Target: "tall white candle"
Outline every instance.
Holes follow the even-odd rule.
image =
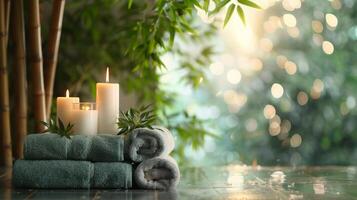
[[[106,83],[96,83],[96,102],[98,114],[98,134],[116,134],[118,131],[117,125],[116,123],[119,116],[119,84],[115,83],[109,83],[109,68],[107,68],[106,77]]]
[[[70,121],[71,123],[71,117],[73,109],[73,104],[75,103],[79,103],[79,98],[77,97],[69,97],[69,92],[70,91],[66,90],[66,97],[58,97],[57,100],[57,120],[60,119],[66,126]]]
[[[96,135],[97,133],[97,125],[98,113],[95,109],[94,103],[88,103],[84,102],[86,103],[76,103],[74,104],[74,108],[72,113],[71,122],[74,126],[73,129],[73,133],[75,134],[90,135]]]

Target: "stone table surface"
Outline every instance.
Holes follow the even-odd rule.
[[[72,199],[106,199],[139,200],[161,199],[165,200],[172,199],[208,200],[213,199],[244,199],[244,200],[257,199],[357,199],[357,167],[337,167],[333,166],[325,167],[254,167],[238,165],[232,165],[230,166],[195,168],[187,168],[181,169],[182,178],[180,183],[175,191],[126,190],[50,190],[28,189],[16,189],[11,186],[11,169],[0,169],[0,199]]]

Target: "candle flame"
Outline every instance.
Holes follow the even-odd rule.
[[[82,110],[90,110],[90,107],[88,106],[82,106]]]
[[[68,99],[69,95],[69,90],[67,88],[66,92],[66,96]]]
[[[106,82],[109,82],[109,67],[107,67],[106,72]]]

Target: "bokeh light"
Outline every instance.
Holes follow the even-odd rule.
[[[237,69],[232,69],[228,71],[227,74],[227,79],[229,83],[234,84],[234,85],[239,83],[241,79],[241,74],[239,70]]]
[[[327,54],[329,55],[333,53],[334,51],[334,46],[331,42],[327,41],[323,41],[322,46],[323,51]]]
[[[300,146],[302,142],[302,138],[300,134],[294,134],[290,139],[290,143],[291,147],[296,148]]]
[[[284,67],[286,71],[289,75],[294,75],[296,73],[297,69],[297,67],[295,63],[291,61],[287,61],[284,66]]]
[[[323,25],[320,21],[316,20],[313,20],[312,23],[312,28],[314,32],[318,33],[322,33],[323,31]]]
[[[274,98],[281,98],[284,92],[284,90],[281,84],[278,83],[274,83],[271,88],[271,93]]]
[[[336,16],[334,14],[328,13],[325,15],[326,22],[331,28],[335,28],[338,24],[338,20]]]
[[[211,64],[209,68],[212,74],[216,75],[220,75],[223,74],[224,70],[224,65],[221,63],[219,62],[215,62]]]
[[[263,50],[266,52],[270,52],[273,48],[273,44],[271,40],[267,38],[264,38],[260,40],[260,46],[262,49]]]
[[[265,118],[267,119],[271,119],[276,115],[276,111],[274,106],[269,104],[265,106],[263,112]]]
[[[307,93],[306,93],[302,91],[300,91],[297,96],[297,100],[298,104],[302,106],[306,104],[308,101],[308,97]]]
[[[290,14],[284,14],[283,17],[284,24],[289,27],[295,27],[297,23],[297,21],[294,15]]]

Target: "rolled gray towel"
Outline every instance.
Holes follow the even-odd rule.
[[[124,136],[108,135],[105,134],[92,136],[86,135],[75,135],[68,139],[52,133],[45,133],[43,134],[31,134],[26,137],[24,151],[24,158],[27,160],[65,160],[69,159],[74,160],[86,160],[96,162],[118,162],[124,160]]]
[[[128,164],[129,163],[113,162],[97,162],[99,163],[94,163],[94,173],[93,177],[92,186],[94,188],[112,188],[117,189],[121,188],[123,189],[127,189],[132,187],[132,165]]]
[[[180,174],[178,166],[176,162],[172,157],[168,156],[162,157],[157,157],[145,160],[139,164],[135,170],[134,175],[134,180],[137,186],[142,189],[152,189],[167,190],[175,188],[179,182],[180,178]]]
[[[164,156],[169,155],[174,148],[175,144],[174,139],[170,131],[164,127],[154,126],[154,129],[144,128],[139,128],[132,131],[125,139],[126,157],[135,162],[141,162],[144,160],[160,156]]]
[[[37,161],[29,160],[17,160],[14,165],[13,170],[13,176],[12,180],[15,187],[30,188],[43,188],[47,189],[52,188],[83,188],[87,189],[90,188],[91,182],[91,178],[93,174],[93,165],[91,162],[83,161],[55,160],[41,160]]]

